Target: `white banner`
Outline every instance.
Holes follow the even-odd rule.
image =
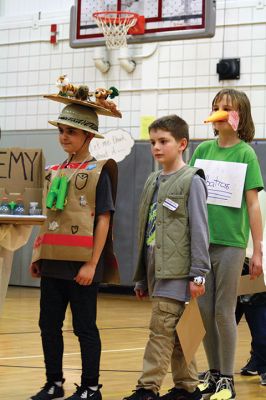
[[[205,173],[208,192],[207,204],[212,204],[237,208],[241,207],[242,198],[245,179],[247,164],[231,162],[208,160],[196,159],[195,166],[203,169]]]

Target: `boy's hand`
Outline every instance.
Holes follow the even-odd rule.
[[[190,281],[189,283],[190,293],[192,298],[196,298],[200,296],[204,295],[205,291],[205,285],[196,285],[194,282]]]
[[[39,278],[41,276],[40,273],[40,265],[38,261],[37,262],[33,262],[30,266],[29,269],[30,273],[33,278]]]
[[[148,293],[146,289],[145,291],[141,289],[134,289],[136,294],[136,296],[138,300],[142,300],[147,297]]]
[[[250,279],[252,280],[258,277],[262,274],[262,253],[257,254],[253,253],[249,263],[249,269]]]
[[[96,266],[95,264],[90,261],[85,263],[81,266],[81,267],[78,273],[74,279],[78,284],[83,285],[90,285],[92,282],[94,277]]]

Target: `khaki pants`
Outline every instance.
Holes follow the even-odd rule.
[[[152,312],[150,324],[150,334],[148,342],[145,349],[143,364],[143,372],[138,382],[137,389],[142,388],[153,390],[156,394],[160,389],[164,378],[167,373],[170,362],[171,364],[173,381],[176,388],[181,388],[193,393],[198,384],[198,376],[195,359],[187,366],[176,331],[176,326],[184,310],[184,303],[174,300],[166,298],[160,298],[158,297],[153,299]]]

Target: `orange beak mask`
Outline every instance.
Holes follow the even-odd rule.
[[[226,111],[217,111],[213,113],[208,117],[208,118],[204,120],[204,123],[213,122],[228,121],[229,115],[230,114]]]
[[[220,122],[227,121],[232,127],[235,132],[237,131],[239,123],[239,117],[238,112],[234,111],[228,111],[230,112],[224,111],[217,111],[213,113],[208,117],[208,118],[204,120],[204,123],[212,122],[212,123],[216,122]]]

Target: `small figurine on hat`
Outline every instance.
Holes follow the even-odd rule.
[[[70,83],[68,78],[66,74],[60,75],[57,80],[56,85],[60,90],[58,94],[59,95],[65,97],[69,96],[70,97],[74,97],[77,99],[84,100],[84,101],[88,100],[90,95],[93,93],[89,93],[89,89],[87,85],[84,85],[76,86]]]
[[[121,118],[122,116],[121,112],[118,110],[116,105],[113,101],[107,100],[108,96],[111,99],[119,95],[118,89],[114,87],[110,87],[108,90],[103,88],[99,88],[92,92],[89,91],[89,87],[86,85],[82,85],[76,86],[70,83],[68,78],[66,74],[63,74],[57,79],[56,86],[60,89],[58,94],[46,95],[43,97],[56,101],[61,102],[65,104],[73,104],[73,103],[87,106],[95,109],[97,113],[103,115],[116,117]],[[97,101],[91,101],[90,97],[94,95],[96,100]]]
[[[97,104],[107,109],[111,110],[113,114],[118,115],[116,116],[121,117],[121,113],[117,108],[116,104],[113,101],[107,100],[108,97],[113,98],[119,95],[119,91],[114,87],[110,87],[109,90],[102,88],[97,88],[94,93],[96,100],[96,104]]]
[[[57,119],[48,122],[58,128],[59,143],[67,155],[66,160],[59,164],[49,167],[46,172],[46,209],[47,219],[41,229],[35,242],[30,272],[33,277],[41,277],[41,299],[40,326],[43,345],[47,382],[37,394],[31,397],[32,400],[47,399],[53,392],[53,398],[64,398],[62,361],[63,355],[63,340],[61,328],[65,317],[66,308],[70,303],[73,319],[73,327],[80,344],[82,364],[81,384],[69,399],[101,400],[101,386],[98,381],[101,344],[96,321],[96,311],[98,287],[100,282],[119,283],[119,275],[112,242],[112,227],[117,181],[117,166],[115,161],[110,159],[98,161],[90,154],[89,147],[92,139],[105,138],[98,130],[98,115],[119,116],[112,111],[86,99],[76,99],[75,90],[66,85],[61,87],[63,91],[56,95],[49,95],[44,97],[66,104]]]

